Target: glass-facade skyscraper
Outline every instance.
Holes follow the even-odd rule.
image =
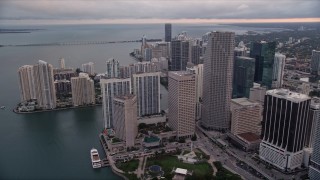
[[[165,26],[165,42],[171,42],[172,36],[172,24],[166,23]]]
[[[241,56],[237,56],[235,57],[234,66],[233,85],[233,98],[238,98],[245,97],[249,98],[250,90],[253,86],[254,81],[255,65],[255,59],[253,58],[245,57]]]
[[[275,42],[268,42],[263,41],[259,42],[255,42],[251,44],[250,56],[251,58],[255,58],[256,62],[255,63],[255,72],[254,81],[262,85],[262,86],[266,86],[269,89],[273,88],[272,87],[272,80],[273,74],[274,60],[276,44]]]

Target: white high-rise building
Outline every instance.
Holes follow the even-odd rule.
[[[312,120],[309,116],[309,109],[311,100],[309,96],[284,89],[274,89],[266,92],[262,126],[262,142],[260,143],[259,154],[259,158],[275,166],[284,171],[290,171],[302,165],[304,156],[304,148],[309,145],[310,135]]]
[[[125,96],[118,96],[114,97],[114,99],[113,103],[115,108],[114,111],[113,120],[114,118],[114,124],[115,136],[120,139],[125,141],[126,147],[133,147],[135,144],[135,139],[138,133],[137,112],[137,100],[136,96],[132,95],[129,95]]]
[[[260,103],[263,107],[264,103],[264,100],[266,92],[266,87],[261,87],[261,85],[257,83],[254,83],[253,87],[251,88],[250,89],[249,98],[251,101],[255,101]]]
[[[94,67],[94,63],[93,62],[89,62],[89,63],[82,64],[82,70],[85,74],[86,73],[90,75],[94,75],[95,73]]]
[[[103,97],[103,104],[102,109],[103,107],[104,127],[107,128],[112,128],[113,126],[113,117],[114,109],[113,98],[116,96],[122,96],[131,94],[131,78],[121,79],[113,78],[111,79],[102,79],[100,80],[101,88],[101,93]]]
[[[133,86],[133,93],[137,96],[138,106],[138,116],[142,117],[142,116],[155,114],[159,114],[160,112],[160,72],[153,72],[151,73],[141,73],[133,74],[132,80]]]
[[[52,65],[47,63],[47,62],[40,60],[39,59],[38,64],[34,65],[33,69],[34,71],[34,75],[35,91],[36,93],[38,106],[43,109],[52,109],[56,108],[56,95],[54,83],[53,69]]]
[[[311,63],[311,73],[315,75],[320,75],[320,51],[313,50],[312,52]]]
[[[202,104],[203,90],[203,64],[199,64],[191,67],[187,67],[187,71],[190,72],[194,73],[196,76],[196,118],[199,119],[201,118],[201,108]]]
[[[95,104],[95,94],[94,83],[92,79],[85,73],[81,73],[80,72],[79,77],[72,77],[71,80],[72,99],[74,107],[75,106],[79,106],[86,105]]]
[[[168,75],[168,106],[169,110],[168,117],[170,127],[178,133],[178,137],[190,137],[194,134],[195,130],[196,108],[196,75],[192,73],[185,71],[170,71]]]
[[[202,116],[201,121],[201,125],[208,129],[225,130],[230,128],[230,104],[232,92],[232,83],[233,65],[234,53],[235,33],[231,32],[211,32],[209,35],[208,45],[205,53],[204,58],[203,97]]]
[[[320,100],[319,98],[315,98],[313,99],[312,99],[310,108],[311,114],[312,119],[313,117],[313,127],[312,127],[310,143],[312,148],[313,148],[313,152],[311,156],[310,164],[309,169],[309,176],[310,180],[316,180],[320,179]]]
[[[59,61],[60,69],[65,69],[65,59],[64,58],[60,58]]]
[[[106,78],[119,78],[120,76],[120,68],[119,70],[120,66],[119,61],[118,61],[113,58],[112,58],[106,61],[106,75],[105,73]]]
[[[21,102],[30,100],[32,99],[36,99],[35,85],[33,73],[33,66],[31,65],[25,65],[21,67],[20,67],[18,71],[19,81],[20,92]]]
[[[285,63],[286,56],[282,54],[278,53],[275,53],[273,69],[272,86],[274,88],[281,88],[283,83],[283,79]]]

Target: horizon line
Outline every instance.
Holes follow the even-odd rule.
[[[14,20],[8,20],[0,19],[1,24],[10,24],[14,25],[21,24],[47,25],[64,24],[161,24],[165,23],[184,24],[194,24],[217,23],[222,24],[233,23],[237,24],[246,23],[311,23],[320,22],[320,18],[282,18],[274,19],[276,18],[270,19],[248,19],[244,18],[240,19],[213,19],[196,18],[192,19],[82,19],[74,20],[68,19],[70,20],[53,19],[49,20],[45,19],[36,19]]]

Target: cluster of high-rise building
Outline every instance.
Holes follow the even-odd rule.
[[[44,110],[49,109],[55,109],[57,106],[57,97],[66,96],[71,95],[73,100],[72,106],[80,106],[84,105],[95,104],[95,94],[93,81],[89,77],[86,73],[80,73],[80,77],[71,69],[66,69],[64,59],[59,59],[60,68],[54,69],[52,65],[40,59],[36,65],[25,65],[19,68],[18,72],[19,78],[19,83],[21,98],[21,102],[36,101],[36,108]]]

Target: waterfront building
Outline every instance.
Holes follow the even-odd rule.
[[[145,48],[144,51],[144,58],[145,56],[144,60],[147,61],[151,61],[152,57],[153,57],[152,54],[152,49],[150,48]]]
[[[320,99],[318,98],[313,98],[311,102],[310,111],[313,123],[313,127],[312,127],[310,143],[312,148],[313,148],[313,154],[312,152],[309,168],[309,176],[310,180],[315,180],[320,179]]]
[[[284,171],[290,171],[302,165],[304,154],[303,149],[309,145],[310,134],[312,123],[312,121],[309,117],[310,97],[306,95],[297,93],[284,89],[274,89],[266,92],[264,107],[262,126],[262,141],[260,144],[259,155],[261,159],[271,164]]]
[[[59,61],[60,69],[65,69],[65,59],[64,58],[60,58]]]
[[[247,57],[240,56],[236,56],[235,59],[234,63],[233,82],[233,98],[238,98],[245,97],[249,98],[250,90],[253,87],[255,70],[255,59]]]
[[[276,43],[274,42],[268,42],[263,41],[259,42],[256,42],[252,43],[252,46],[250,50],[250,56],[251,58],[255,58],[255,74],[254,81],[261,84],[263,86],[267,87],[267,89],[271,89],[272,87],[272,80],[273,74],[274,60]]]
[[[124,141],[125,141],[126,147],[133,147],[135,144],[135,139],[138,133],[137,114],[137,100],[136,96],[132,95],[128,95],[124,96],[115,96],[113,100],[114,107],[114,115],[113,113],[114,124],[115,136],[120,139]]]
[[[112,58],[106,61],[106,70],[105,77],[108,78],[119,78],[120,76],[120,66],[119,61],[115,60],[116,59]]]
[[[59,97],[67,96],[72,94],[71,83],[69,80],[64,79],[62,80],[55,80],[54,83],[56,94],[56,95],[59,99]]]
[[[21,102],[27,101],[30,100],[38,98],[36,96],[34,77],[33,74],[33,66],[31,65],[24,65],[18,69],[19,84],[20,90],[20,94]]]
[[[101,79],[100,82],[101,88],[101,92],[103,99],[103,107],[102,105],[103,110],[104,126],[106,128],[112,128],[113,126],[113,117],[114,109],[113,100],[114,96],[122,96],[126,95],[131,94],[131,78],[121,79],[115,78],[111,78],[113,79]]]
[[[82,64],[82,70],[85,74],[86,73],[90,75],[94,75],[95,73],[94,67],[94,63],[93,62],[89,62],[89,63]]]
[[[230,104],[232,92],[232,79],[234,52],[234,43],[235,33],[231,32],[210,32],[209,38],[206,52],[204,56],[203,85],[203,101],[202,112],[201,125],[208,129],[224,130],[229,129],[230,125]]]
[[[314,50],[312,51],[311,64],[311,73],[318,76],[320,75],[320,51]]]
[[[250,89],[249,98],[251,101],[255,101],[260,103],[263,107],[264,103],[264,100],[266,92],[267,91],[265,87],[261,87],[261,85],[257,83],[253,83],[253,87],[251,88]]]
[[[187,71],[192,73],[196,75],[196,119],[200,119],[201,117],[202,98],[203,96],[203,64],[199,64],[191,67],[187,67]]]
[[[94,83],[92,79],[90,78],[88,74],[84,73],[79,73],[79,77],[72,77],[71,80],[72,97],[73,105],[75,106],[79,106],[95,104],[95,94]]]
[[[137,95],[138,107],[138,116],[140,117],[148,115],[157,114],[161,113],[160,112],[160,72],[153,72],[149,73],[141,73],[133,74],[132,78],[133,94]]]
[[[71,69],[65,69],[62,71],[60,71],[56,69],[53,70],[54,74],[54,78],[55,82],[57,79],[58,81],[61,80],[66,80],[70,81],[72,77],[76,77],[77,75],[78,74]]]
[[[56,108],[56,94],[54,84],[53,69],[52,65],[47,63],[47,62],[40,60],[39,59],[38,64],[37,64],[33,66],[34,74],[35,91],[37,98],[38,107],[44,109],[52,109]]]
[[[67,72],[74,72],[73,69],[74,68],[63,68],[65,69],[58,68],[54,68],[53,71],[54,75],[57,74]]]
[[[192,137],[195,131],[196,107],[196,75],[192,73],[185,71],[171,71],[168,75],[168,106],[169,110],[168,114],[169,124],[172,129],[177,132],[178,137]]]
[[[165,26],[165,42],[171,42],[172,36],[172,24],[166,23]]]
[[[272,84],[272,88],[281,88],[283,83],[283,79],[285,63],[286,56],[282,54],[278,53],[276,53],[274,59],[273,73]]]
[[[179,38],[184,40],[180,40],[176,39],[171,41],[171,71],[181,71],[186,70],[187,63],[189,60],[189,41],[187,40],[185,40],[185,36],[179,35],[178,37],[182,36]]]
[[[260,135],[261,133],[261,129],[262,107],[258,102],[253,102],[246,98],[237,98],[231,100],[231,134],[236,135],[250,132],[251,133],[255,133],[253,134]]]

